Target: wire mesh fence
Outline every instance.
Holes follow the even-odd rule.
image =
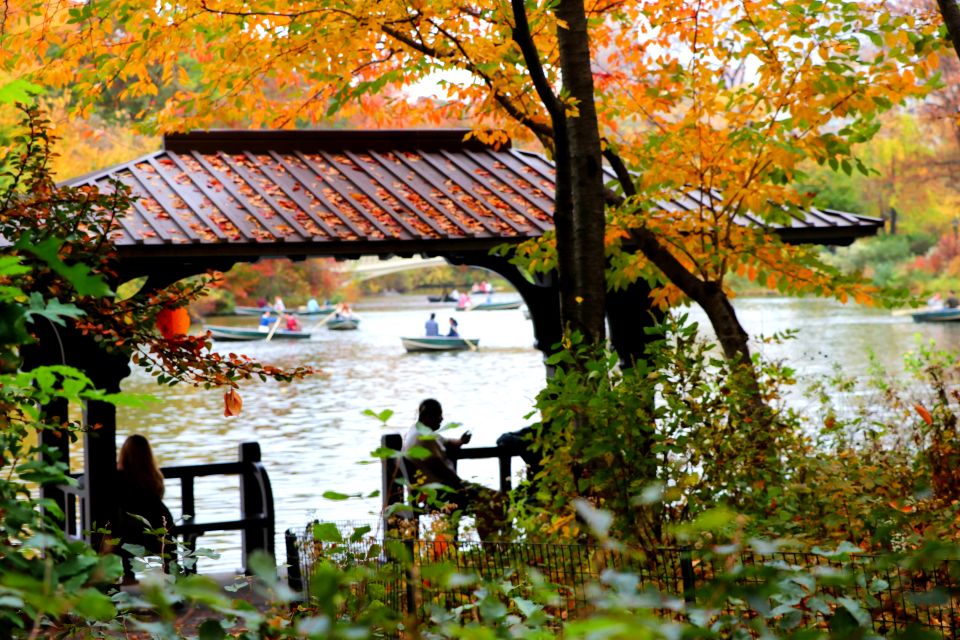
[[[630,576],[631,589],[658,595],[646,601],[657,614],[680,619],[693,606],[711,612],[713,618],[748,619],[759,615],[776,616],[778,604],[791,615],[801,615],[827,628],[838,612],[871,622],[875,632],[910,637],[910,631],[920,629],[953,639],[960,638],[960,566],[946,561],[919,569],[875,555],[800,552],[728,553],[686,548],[663,548],[644,553],[616,551],[598,546],[517,542],[509,543],[466,542],[443,539],[377,540],[367,527],[350,531],[329,523],[309,525],[304,532],[286,531],[290,584],[307,599],[317,596],[311,579],[319,565],[366,569],[364,588],[373,588],[378,600],[398,612],[425,618],[433,607],[451,610],[470,602],[480,581],[505,581],[519,587],[534,578],[550,585],[554,600],[550,613],[557,621],[587,615],[595,607],[596,585],[608,580],[610,571]],[[441,566],[447,575],[472,576],[472,580],[439,579]],[[772,592],[757,588],[777,584]]]

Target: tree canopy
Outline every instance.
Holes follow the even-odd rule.
[[[562,74],[564,38],[572,24],[557,15],[567,7],[548,3],[463,3],[447,0],[330,2],[201,0],[159,4],[135,0],[101,0],[77,5],[29,0],[10,2],[2,32],[4,64],[47,86],[72,88],[82,113],[108,94],[125,100],[164,95],[135,115],[150,129],[164,131],[227,125],[293,127],[358,117],[384,125],[405,126],[444,119],[466,120],[487,140],[536,138],[548,153],[557,153],[556,119],[542,88],[553,91],[567,120],[579,125],[585,94],[569,91],[578,75],[592,81],[599,135],[620,179],[607,201],[620,203],[608,213],[605,235],[612,287],[642,278],[659,287],[655,302],[668,306],[687,296],[705,307],[729,358],[749,355],[745,336],[726,297],[725,276],[734,271],[780,290],[870,300],[877,290],[839,276],[803,248],[783,246],[769,234],[742,226],[744,213],[770,224],[785,221],[788,208],[809,204],[809,195],[794,188],[810,159],[845,173],[868,170],[856,156],[856,145],[876,135],[881,113],[930,91],[936,84],[938,36],[935,15],[910,6],[839,0],[786,0],[777,4],[747,0],[663,0],[584,3],[589,50],[576,53],[581,72]],[[403,90],[441,77],[450,99],[414,101]],[[522,251],[543,269],[557,266],[549,244]],[[693,206],[681,196],[691,189],[719,195]],[[454,81],[441,74],[455,71],[468,80]],[[540,73],[539,95],[530,89]]]

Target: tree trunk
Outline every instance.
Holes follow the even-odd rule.
[[[605,207],[600,136],[594,100],[594,90],[586,15],[583,0],[560,0],[556,12],[558,20],[567,26],[557,26],[558,46],[563,83],[567,93],[576,103],[578,115],[566,117],[569,146],[569,162],[572,181],[571,197],[573,250],[564,257],[573,265],[573,286],[562,286],[561,311],[570,328],[581,331],[589,343],[601,343],[605,337],[605,251],[604,247]]]
[[[557,185],[555,219],[560,280],[562,320],[567,327],[581,330],[589,340],[600,341],[605,338],[605,252],[604,248],[605,206],[599,127],[596,114],[586,17],[582,0],[559,0],[557,16],[568,28],[558,27],[558,42],[564,85],[569,95],[577,101],[579,116],[568,118],[546,79],[527,22],[523,0],[511,0],[515,23],[513,37],[523,53],[533,84],[551,117],[553,126]],[[649,230],[639,229],[633,234],[641,252],[687,295],[707,312],[727,360],[743,365],[749,388],[759,389],[759,383],[752,365],[747,333],[739,323],[735,311],[719,285],[703,282],[683,266]],[[608,157],[624,184],[626,195],[634,193],[628,171],[612,152]]]
[[[557,28],[564,85],[571,96],[579,100],[579,117],[567,118],[564,106],[554,93],[545,75],[529,29],[523,0],[511,0],[515,24],[512,37],[521,50],[535,88],[552,120],[556,183],[554,220],[557,243],[559,284],[561,301],[561,321],[565,329],[581,331],[588,343],[602,343],[605,338],[605,262],[604,245],[605,211],[599,131],[593,97],[593,87],[586,19],[582,0],[563,0],[557,12],[559,18],[568,22],[569,29]]]
[[[957,0],[936,0],[942,17],[947,28],[948,36],[959,59],[960,57],[960,7],[957,3]]]

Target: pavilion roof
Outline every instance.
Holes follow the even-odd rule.
[[[253,130],[196,132],[165,136],[163,150],[67,182],[72,185],[94,185],[108,190],[112,179],[129,186],[135,197],[133,208],[121,221],[115,237],[122,258],[198,258],[229,255],[246,257],[322,255],[407,254],[479,249],[538,236],[552,228],[555,168],[544,156],[503,145],[497,148],[466,138],[467,130]],[[849,244],[854,238],[875,233],[883,221],[849,213],[815,209],[790,216],[790,222],[776,229],[786,241]],[[694,208],[706,195],[694,192],[660,204],[666,210]],[[744,218],[744,224],[760,224],[759,220]]]

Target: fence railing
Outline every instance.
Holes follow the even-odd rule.
[[[161,467],[161,471],[165,479],[176,479],[180,481],[181,507],[183,523],[174,525],[171,529],[173,536],[183,536],[184,546],[191,552],[195,550],[198,538],[206,533],[221,531],[242,531],[242,555],[245,573],[248,555],[257,550],[263,550],[275,556],[275,509],[271,483],[266,469],[262,462],[259,444],[254,441],[240,444],[238,461],[233,462]],[[240,476],[239,496],[240,518],[236,519],[206,522],[197,522],[195,482],[197,478],[210,476]],[[83,503],[87,498],[83,474],[74,475],[78,482],[75,487],[63,486],[57,488],[63,493],[65,519],[64,530],[70,536],[84,535],[89,529],[89,523],[83,521],[84,508]]]
[[[383,523],[384,530],[393,529],[390,515],[397,504],[409,503],[407,492],[409,488],[403,474],[402,461],[399,457],[388,456],[381,459],[382,489],[381,487],[382,512],[385,516]],[[505,495],[512,489],[512,458],[520,455],[504,448],[494,446],[451,449],[449,453],[455,464],[460,460],[471,459],[496,459],[498,463],[499,491]],[[403,442],[400,434],[387,434],[381,437],[381,447],[400,452]],[[404,516],[416,520],[416,512],[408,511]]]
[[[351,540],[348,534],[338,541],[317,534],[313,526],[302,532],[286,531],[286,542],[289,585],[310,599],[312,568],[321,560],[346,568],[361,565],[375,568],[382,600],[401,613],[424,617],[431,605],[452,609],[471,601],[473,586],[459,588],[443,587],[441,581],[421,579],[422,575],[436,575],[434,568],[445,566],[460,574],[472,574],[484,580],[517,580],[532,569],[551,584],[560,599],[553,608],[557,619],[592,609],[587,586],[598,583],[607,568],[630,574],[638,591],[655,592],[674,605],[656,611],[671,617],[682,617],[683,606],[704,606],[737,617],[748,618],[758,614],[744,598],[728,598],[719,604],[714,601],[720,582],[741,587],[759,584],[774,575],[791,580],[793,575],[815,579],[816,586],[807,596],[839,602],[848,597],[869,614],[875,631],[886,635],[918,627],[941,634],[945,638],[960,638],[960,584],[955,566],[921,571],[882,563],[879,556],[860,554],[837,556],[802,552],[748,553],[726,556],[689,548],[666,548],[636,556],[593,546],[523,543],[457,543],[446,540],[419,540],[383,541],[368,537]],[[837,605],[818,612],[812,605],[806,613],[827,627]],[[398,554],[389,552],[390,544],[401,545],[409,562],[396,561]],[[820,578],[828,575],[845,575],[843,582]]]

